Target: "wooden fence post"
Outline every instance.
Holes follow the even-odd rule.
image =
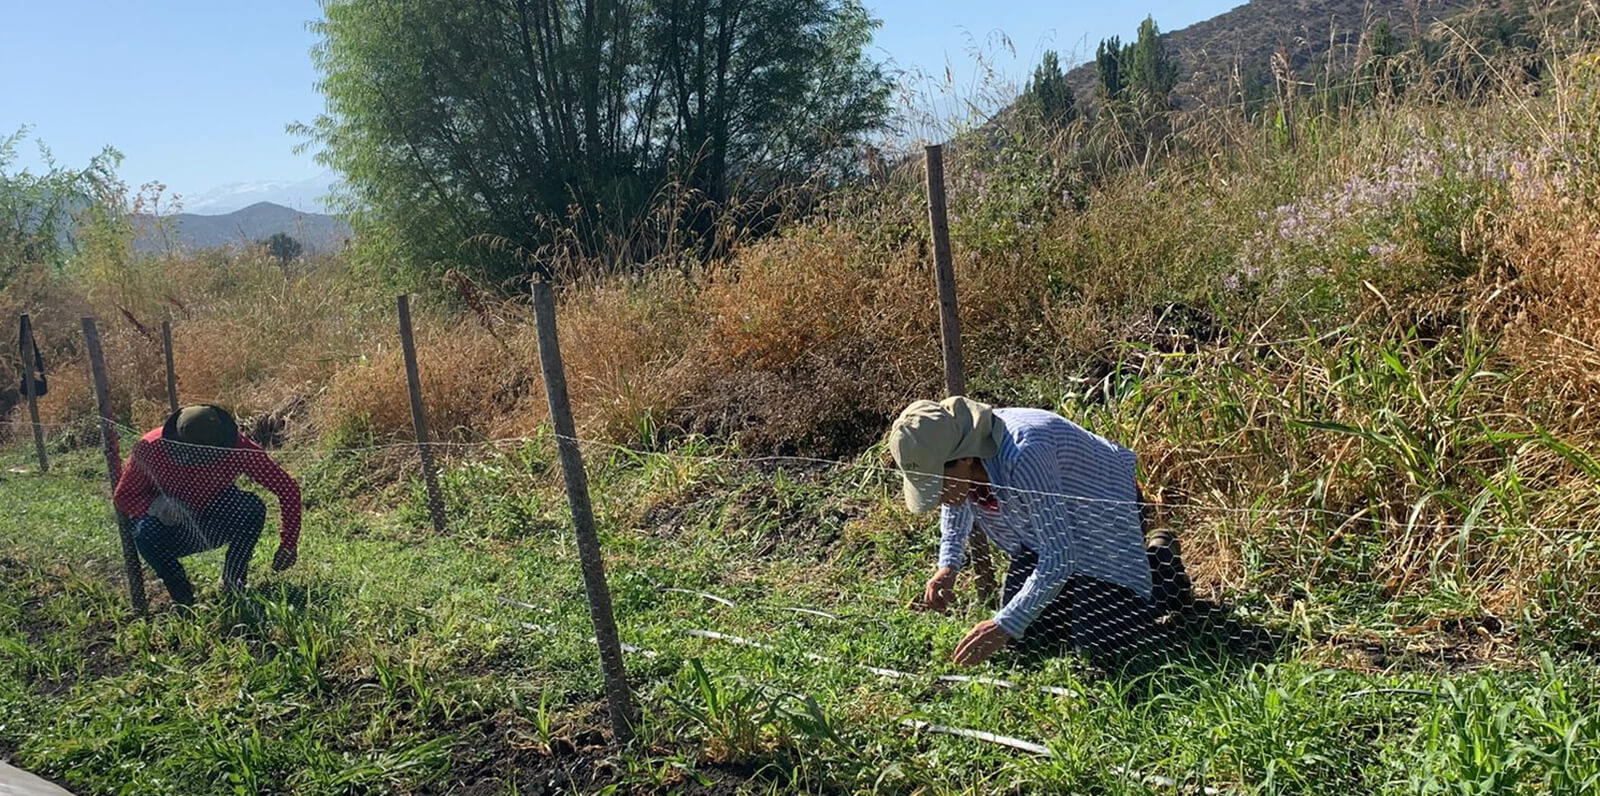
[[[934,255],[935,274],[940,304],[941,340],[947,395],[966,395],[966,391],[955,275],[953,269],[947,214],[942,153],[942,145],[930,145],[926,147],[927,190]],[[968,545],[980,596],[987,602],[992,602],[998,591],[989,541],[981,528],[975,526]]]
[[[162,320],[162,333],[170,411],[175,414],[179,408],[171,320]]]
[[[430,517],[435,531],[442,534],[446,532],[447,526],[442,495],[438,482],[436,469],[429,445],[429,438],[422,395],[409,307],[409,295],[397,295],[397,308],[413,424],[427,493]]]
[[[23,372],[23,385],[27,400],[38,462],[41,473],[48,473],[49,466],[42,423],[41,423],[36,392],[35,365],[38,358],[30,314],[23,313],[21,317],[21,339],[20,343]]]
[[[92,375],[100,421],[102,444],[110,483],[113,493],[120,479],[122,466],[103,353],[94,317],[84,317],[81,322],[86,345],[90,359]],[[131,601],[136,612],[142,615],[146,613],[148,607],[144,587],[143,574],[129,519],[113,509],[117,518]]]
[[[600,546],[596,533],[585,469],[575,430],[557,334],[554,299],[551,286],[541,278],[535,278],[532,288],[541,369],[563,469],[565,484],[575,528],[579,556],[606,689],[609,714],[616,739],[621,744],[632,739],[636,713],[628,683]]]

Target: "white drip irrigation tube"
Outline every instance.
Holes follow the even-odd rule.
[[[525,610],[541,613],[549,615],[555,613],[549,608],[511,599],[497,595],[496,600],[504,605],[521,608]]]
[[[1012,737],[981,731],[935,724],[913,719],[904,719],[901,725],[912,729],[983,741],[989,743],[1003,746],[1037,755],[1049,757],[1054,756],[1053,751],[1044,745]]]
[[[727,599],[713,594],[674,587],[658,586],[658,589],[663,592],[677,593],[700,597],[726,606],[732,608],[738,607],[733,601]]]
[[[917,675],[892,669],[832,659],[808,652],[805,657],[812,661],[838,665],[857,666],[873,674],[890,679],[915,679]],[[937,682],[952,683],[973,683],[1009,689],[1020,688],[1015,682],[995,678],[958,675],[939,675],[934,678]],[[691,629],[684,631],[687,635],[769,650],[775,649],[769,645],[712,631]],[[715,594],[683,588],[666,586],[658,583],[656,588],[662,592],[682,594],[699,597],[730,607],[738,607],[733,601]],[[785,611],[821,617],[836,621],[842,621],[838,616],[817,610],[799,607],[757,606],[772,610]],[[1075,698],[1081,694],[1068,688],[1044,686],[1038,687],[1041,692],[1058,697]]]
[[[936,679],[941,682],[956,683],[970,683],[988,685],[1008,689],[1022,688],[1017,684],[1008,680],[979,676],[953,675],[939,675]],[[1079,698],[1081,694],[1071,689],[1052,686],[1035,686],[1041,692],[1055,696],[1067,698]]]
[[[557,635],[561,632],[559,628],[548,625],[542,625],[524,621],[518,623],[519,627],[525,630],[541,633],[547,635]],[[643,657],[654,658],[659,656],[657,652],[625,643],[620,644],[623,653],[637,654]],[[592,637],[588,640],[593,643],[597,640]]]
[[[888,668],[846,661],[813,653],[804,653],[803,657],[810,661],[844,667],[856,667],[874,675],[888,679],[921,679],[921,675]],[[715,631],[699,629],[682,629],[681,633],[694,637],[724,642],[769,651],[778,651],[773,645]],[[1010,689],[1018,689],[1023,687],[1011,681],[991,677],[956,675],[939,675],[931,678],[937,682],[978,684]],[[1077,698],[1082,695],[1070,689],[1058,687],[1042,686],[1036,688],[1042,692],[1056,697]]]
[[[940,734],[969,739],[1006,747],[1044,757],[1056,757],[1054,751],[1045,745],[1017,738],[984,731],[942,725],[914,719],[905,719],[900,722],[902,726],[918,731]],[[1122,777],[1153,787],[1168,789],[1176,789],[1180,786],[1174,779],[1158,775],[1147,774],[1121,766],[1111,766],[1109,770]],[[1202,786],[1199,791],[1207,796],[1221,796],[1223,790],[1210,786]]]
[[[683,588],[657,584],[657,590],[666,593],[675,593],[699,597],[732,608],[737,608],[738,604],[732,600],[712,593]],[[751,606],[762,610],[779,611],[814,616],[838,622],[844,621],[840,616],[819,610],[801,607],[762,605]]]
[[[913,719],[904,719],[900,725],[913,729],[986,742],[1041,756],[1054,757],[1054,752],[1049,747],[1025,740],[983,731],[940,725]],[[699,629],[682,629],[683,635],[769,651],[777,651],[772,645],[721,632]],[[1123,777],[1151,786],[1172,789],[1178,788],[1176,781],[1166,777],[1146,774],[1119,766],[1113,766],[1110,770]],[[1014,682],[982,676],[942,675],[935,679],[941,682],[982,684],[1011,689],[1019,687]],[[917,675],[887,668],[859,665],[866,671],[889,679],[916,679]],[[558,634],[559,628],[519,621],[521,628],[548,634]],[[623,652],[653,658],[659,655],[655,651],[622,643]],[[1077,692],[1062,688],[1040,687],[1041,691],[1059,696],[1078,697]],[[846,663],[808,652],[805,657],[813,661],[837,664]],[[1205,785],[1200,791],[1208,796],[1220,796],[1224,791]],[[534,607],[506,600],[507,604]]]

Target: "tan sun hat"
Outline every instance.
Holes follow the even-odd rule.
[[[888,447],[904,477],[903,492],[907,507],[918,514],[938,506],[945,466],[948,462],[965,458],[991,459],[997,454],[1004,431],[1004,422],[995,417],[992,406],[955,395],[940,402],[921,400],[909,405],[894,422],[888,436]]]

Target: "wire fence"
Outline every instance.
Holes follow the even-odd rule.
[[[430,439],[414,358],[407,356],[416,441],[331,447],[310,441],[267,449],[234,426],[219,445],[183,442],[169,424],[148,430],[93,417],[55,425],[13,419],[0,422],[0,440],[15,450],[4,477],[28,475],[33,432],[56,456],[102,441],[113,472],[100,553],[115,561],[111,540],[121,536],[135,607],[149,594],[156,611],[239,592],[321,555],[342,557],[366,578],[383,579],[421,612],[445,602],[408,577],[358,560],[371,551],[355,538],[396,539],[413,546],[492,544],[496,552],[474,564],[474,575],[519,565],[527,570],[451,587],[485,593],[494,611],[472,617],[510,633],[585,638],[605,649],[602,615],[615,617],[616,648],[630,659],[658,659],[688,644],[729,647],[875,679],[916,695],[935,687],[968,687],[1070,700],[1087,698],[1077,682],[966,672],[996,655],[1081,657],[1098,665],[1169,664],[1201,654],[1275,658],[1298,632],[1302,645],[1477,645],[1483,658],[1530,656],[1508,632],[1449,637],[1457,616],[1430,626],[1428,595],[1440,589],[1470,589],[1504,573],[1492,556],[1469,556],[1467,547],[1498,544],[1529,549],[1549,573],[1592,570],[1600,524],[1550,527],[1473,515],[1466,521],[1423,521],[1407,507],[1330,508],[1318,505],[1144,500],[1131,467],[1110,459],[1065,464],[1047,486],[1026,463],[995,460],[983,480],[914,472],[955,492],[936,519],[914,517],[901,506],[901,471],[874,451],[849,460],[801,456],[753,456],[692,441],[662,450],[645,450],[548,428],[534,435],[466,443]],[[569,536],[577,509],[560,509],[561,485],[572,486],[568,453],[598,482],[593,513],[608,549],[602,564],[621,594],[618,610],[595,611],[594,574]],[[1594,578],[1556,579],[1543,610],[1562,610],[1581,635],[1600,633],[1600,598]],[[940,723],[934,703],[901,726],[1050,756],[1052,749],[1035,741]],[[1326,606],[1315,629],[1293,603],[1310,591],[1346,587],[1379,595],[1359,610]],[[996,595],[970,588],[971,542],[979,529],[1000,551]],[[43,523],[28,530],[67,557],[93,541]],[[953,650],[932,654],[929,628],[978,621]],[[1411,556],[1415,581],[1394,586],[1393,551]],[[1386,627],[1372,628],[1372,603],[1406,603]],[[1154,787],[1175,783],[1128,767],[1119,774]],[[363,529],[351,529],[353,505]]]
[[[217,497],[209,481],[255,480],[247,468],[296,481],[316,480],[337,463],[359,463],[388,496],[401,499],[400,509],[419,507],[424,515],[469,518],[462,534],[477,533],[470,520],[503,496],[471,495],[475,475],[491,476],[488,486],[547,490],[554,482],[548,469],[555,444],[567,439],[607,470],[691,467],[718,473],[788,474],[816,481],[822,493],[843,494],[859,501],[863,510],[893,501],[901,472],[869,455],[850,460],[784,455],[743,456],[729,451],[706,452],[646,450],[606,441],[546,433],[473,442],[387,442],[341,447],[302,445],[265,451],[246,439],[247,449],[215,449],[163,440],[157,432],[114,423],[119,454],[138,450],[140,442],[178,452],[176,456],[126,456],[139,482],[129,487],[153,489],[152,504],[135,503],[125,515],[171,519],[192,537],[202,518],[181,513],[197,502],[209,507]],[[1285,534],[1356,527],[1381,539],[1397,539],[1418,531],[1470,531],[1485,535],[1535,535],[1559,545],[1583,546],[1600,531],[1600,525],[1549,526],[1491,521],[1421,523],[1390,519],[1396,511],[1344,511],[1310,506],[1232,505],[1194,501],[1155,501],[973,482],[967,486],[988,488],[997,504],[1015,511],[1014,518],[990,509],[987,526],[1019,521],[1044,527],[1137,525],[1146,538],[1156,530],[1150,518],[1159,516],[1180,538],[1201,529],[1227,524],[1268,525]],[[88,418],[70,423],[38,426],[60,448],[84,445],[96,432],[97,421]],[[1076,556],[1091,567],[1114,557],[1103,534],[1086,533]],[[423,477],[419,449],[429,450],[429,459],[445,471],[446,487],[414,495]],[[25,421],[0,421],[0,436],[20,447],[33,426]],[[218,475],[207,473],[210,457],[236,459]],[[1138,581],[1134,566],[1099,579]],[[537,472],[507,469],[529,464],[528,451],[543,457]],[[173,460],[193,450],[202,463],[187,468]],[[1169,572],[1155,575],[1154,589],[1177,576]],[[13,475],[29,471],[20,458],[9,470]],[[225,502],[217,504],[225,515],[242,510]],[[213,525],[227,526],[229,517],[216,517]],[[237,499],[237,486],[223,496]],[[257,524],[251,504],[249,526]],[[1116,554],[1131,561],[1128,549]],[[1014,544],[1010,556],[1025,550]],[[1244,581],[1258,573],[1244,572]]]
[[[912,694],[936,687],[969,687],[1071,700],[1085,698],[1076,684],[962,672],[926,652],[839,642],[902,633],[913,610],[943,606],[964,617],[935,620],[963,625],[1004,606],[1021,604],[1022,632],[998,640],[1015,655],[1153,656],[1161,661],[1194,646],[1189,569],[1206,554],[1146,544],[1171,529],[1180,541],[1228,524],[1268,524],[1283,534],[1360,525],[1378,537],[1401,539],[1412,528],[1358,513],[1309,508],[1152,503],[1138,499],[988,483],[972,505],[973,517],[1003,552],[1003,592],[994,603],[938,593],[923,582],[941,554],[935,520],[911,520],[899,505],[900,473],[869,455],[847,461],[798,456],[740,456],[732,452],[645,451],[604,441],[572,438],[595,473],[606,539],[668,537],[607,560],[611,575],[631,582],[617,615],[622,651],[630,660],[653,660],[686,644],[736,648],[871,678]],[[384,535],[421,546],[465,539],[500,539],[515,547],[520,535],[534,536],[543,570],[489,591],[500,614],[474,616],[510,633],[593,639],[581,615],[578,565],[560,528],[569,526],[551,501],[559,488],[555,433],[469,443],[429,442],[440,485],[427,490],[415,442],[329,448],[309,444],[264,451],[245,438],[227,448],[164,442],[160,431],[112,424],[126,465],[111,505],[128,519],[155,608],[247,589],[270,569],[289,568],[283,550],[298,550],[302,538],[337,555],[358,555],[360,548],[322,544],[350,534],[327,509],[331,500],[360,500],[390,523]],[[908,549],[893,560],[922,564],[873,570],[843,561],[869,540],[851,536],[844,526],[910,522],[923,538],[896,537]],[[1047,757],[1055,753],[1038,741],[939,722],[937,700],[899,723],[907,731],[939,734]],[[1223,650],[1273,655],[1275,629],[1230,619],[1208,623],[1208,642]],[[698,500],[729,509],[767,511],[787,517],[727,552],[716,535],[733,533],[741,522],[710,522],[693,504]],[[818,555],[818,544],[837,548],[823,558],[838,562],[836,577],[795,589],[781,561]],[[1573,549],[1589,544],[1598,527],[1548,528],[1484,523],[1476,531],[1533,533]],[[620,492],[660,490],[665,500],[687,502],[690,517],[639,515]],[[1032,527],[1066,534],[1070,559],[1044,556],[1019,544]],[[80,445],[97,425],[93,420],[44,427],[45,438]],[[782,525],[816,522],[841,497],[855,506],[825,534]],[[1197,589],[1210,601],[1223,605],[1250,598],[1250,587],[1231,591],[1202,580]],[[1129,768],[1120,774],[1153,787],[1173,787],[1165,778]],[[29,423],[6,422],[12,448],[25,448]],[[749,556],[747,571],[716,576],[714,565]],[[799,513],[781,506],[785,488],[807,503]],[[8,471],[13,478],[32,469],[20,451]],[[756,491],[746,506],[717,492]],[[183,565],[198,560],[213,582],[203,582]],[[304,523],[295,515],[308,496],[315,499]],[[1243,583],[1259,582],[1267,573],[1246,568]],[[434,532],[433,516],[446,517],[448,531]],[[1045,593],[1027,605],[1030,582]],[[65,537],[54,544],[67,551],[77,541]],[[1132,522],[1138,535],[1114,534]],[[381,567],[362,571],[382,579]]]
[[[867,616],[892,608],[943,608],[955,598],[922,582],[940,562],[964,569],[954,523],[976,521],[1005,552],[1003,592],[987,604],[967,596],[961,605],[992,610],[1014,605],[1006,646],[1090,649],[1170,645],[1162,629],[1179,624],[1195,599],[1224,606],[1274,591],[1264,583],[1299,584],[1340,553],[1314,545],[1334,533],[1358,533],[1384,544],[1400,545],[1419,528],[1374,514],[1313,508],[1145,502],[1131,492],[1126,498],[986,483],[985,506],[972,502],[969,517],[946,511],[942,546],[934,520],[915,520],[896,506],[900,473],[868,456],[846,461],[799,456],[741,456],[728,452],[647,451],[598,440],[570,438],[603,479],[690,503],[685,509],[769,513],[720,524],[700,518],[639,516],[608,507],[604,521],[620,534],[687,533],[712,536],[757,526],[751,567],[789,555],[814,556],[818,542],[848,554],[855,529],[910,523],[924,530],[902,543],[924,555],[922,565],[877,574],[872,589],[847,582],[860,573],[845,565],[831,591],[803,590],[787,601],[757,600],[758,609],[823,620]],[[394,531],[418,539],[434,516],[447,517],[447,537],[514,537],[564,523],[548,498],[560,484],[552,469],[558,436],[551,433],[473,443],[426,443],[441,474],[438,491],[425,489],[415,443],[386,443],[349,447],[294,446],[268,452],[257,447],[214,449],[161,440],[160,431],[114,425],[126,463],[113,504],[126,519],[141,560],[175,603],[195,599],[182,560],[198,553],[221,550],[223,588],[243,588],[256,548],[263,566],[292,565],[302,531],[298,509],[302,484],[319,491],[318,500],[356,499],[408,526]],[[1306,572],[1271,571],[1273,565],[1193,541],[1244,528],[1265,528],[1270,535],[1300,535],[1311,549]],[[1589,550],[1598,527],[1548,527],[1482,522],[1434,525],[1427,529],[1543,539],[1552,550]],[[715,580],[689,566],[689,573],[643,574],[662,595],[694,596],[725,609],[751,604],[744,594],[719,594]],[[44,428],[47,438],[82,442],[93,420]],[[1245,561],[1221,584],[1210,555]],[[1593,593],[1583,592],[1569,606],[1575,613],[1591,611]],[[26,441],[25,422],[5,424],[14,443]],[[768,595],[783,596],[786,583],[757,584]],[[830,527],[819,534],[793,525],[820,522]],[[1246,630],[1222,641],[1244,646]],[[1459,574],[1440,560],[1444,575]],[[715,539],[687,541],[688,549]]]
[[[420,471],[398,463],[402,457],[416,457],[419,447],[426,447],[443,467],[462,462],[480,462],[489,456],[503,455],[532,445],[549,446],[561,438],[573,441],[594,458],[621,457],[635,461],[687,462],[728,467],[780,469],[787,465],[804,472],[826,472],[831,479],[852,489],[867,481],[881,485],[896,482],[901,472],[891,465],[874,462],[867,456],[855,459],[833,459],[792,455],[742,455],[725,451],[709,453],[638,448],[606,440],[545,433],[472,441],[431,441],[421,446],[413,442],[389,441],[361,445],[329,447],[302,444],[268,451],[274,460],[296,462],[304,466],[350,457],[369,457],[386,461],[395,477],[420,477]],[[1311,506],[1237,505],[1190,500],[1118,500],[1012,486],[1006,490],[1019,496],[1062,499],[1085,505],[1128,506],[1147,512],[1162,512],[1199,518],[1236,517],[1283,522],[1303,522],[1310,518],[1331,525],[1358,523],[1367,528],[1388,532],[1405,532],[1424,527],[1424,523],[1389,519],[1410,506],[1394,506],[1377,512],[1370,507],[1352,511]],[[1425,522],[1425,527],[1433,529],[1531,533],[1549,537],[1600,534],[1600,517],[1591,525],[1542,525],[1537,523],[1475,522]],[[94,417],[67,423],[42,423],[38,425],[61,452],[84,446],[98,431]],[[26,421],[0,420],[0,442],[19,446],[33,425]],[[112,422],[124,442],[136,439],[142,434],[134,427]],[[14,474],[29,471],[18,463],[10,468]]]

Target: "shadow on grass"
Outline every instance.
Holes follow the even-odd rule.
[[[214,620],[221,635],[251,639],[267,638],[273,626],[294,623],[317,622],[326,618],[341,598],[326,586],[309,587],[280,580],[249,587],[240,593],[220,593],[213,596],[216,612]]]
[[[1146,680],[1153,691],[1165,690],[1158,684],[1166,674],[1188,679],[1221,677],[1242,672],[1255,666],[1285,659],[1294,649],[1289,636],[1241,618],[1233,606],[1209,601],[1198,601],[1182,612],[1165,617],[1157,622],[1154,633],[1127,649],[1113,652],[1078,650],[1065,643],[1055,644],[1019,653],[1019,664],[1029,668],[1041,667],[1047,659],[1074,655],[1083,661],[1085,676],[1091,679]]]
[[[1172,634],[1179,647],[1173,651],[1181,655],[1186,652],[1191,656],[1209,657],[1214,660],[1226,658],[1249,663],[1262,663],[1279,659],[1293,650],[1293,643],[1288,635],[1239,618],[1234,607],[1209,601],[1198,601],[1185,612],[1172,618]]]

